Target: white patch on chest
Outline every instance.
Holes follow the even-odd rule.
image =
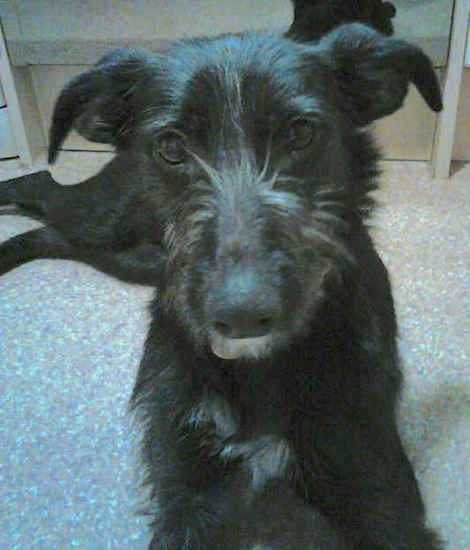
[[[291,457],[291,451],[287,442],[284,438],[273,435],[261,435],[261,436],[243,443],[227,444],[223,449],[221,453],[222,458],[233,459],[241,457],[245,459],[244,463],[251,473],[252,479],[252,487],[256,490],[262,488],[267,481],[278,478],[283,478]]]
[[[238,423],[233,414],[230,405],[221,397],[217,395],[210,395],[206,394],[202,399],[191,411],[188,418],[188,424],[196,426],[201,426],[205,424],[215,424],[215,433],[220,437],[225,439],[235,434],[238,428]]]
[[[288,443],[285,439],[279,436],[270,434],[264,434],[243,442],[225,442],[223,441],[235,435],[238,429],[238,421],[229,404],[220,396],[205,396],[196,407],[192,409],[188,419],[189,424],[199,426],[208,423],[213,424],[216,435],[220,437],[221,448],[219,450],[220,456],[225,460],[234,460],[242,457],[244,466],[248,469],[251,475],[253,489],[258,490],[269,480],[283,477],[291,459],[292,453]]]

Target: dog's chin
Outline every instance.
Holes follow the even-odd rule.
[[[212,352],[218,357],[225,360],[245,359],[252,360],[260,359],[268,356],[271,352],[273,339],[272,335],[268,335],[252,338],[228,338],[213,332],[209,337],[209,341]]]

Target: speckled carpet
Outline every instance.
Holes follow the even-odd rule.
[[[0,278],[0,550],[144,550],[149,540],[144,518],[138,516],[139,500],[136,448],[138,433],[126,415],[126,406],[141,353],[148,320],[145,308],[152,290],[118,282],[87,266],[65,261],[40,260],[22,266]],[[392,276],[401,334],[400,344],[407,381],[401,409],[402,433],[416,468],[428,506],[430,523],[441,529],[449,550],[470,550],[470,165],[459,166],[450,181],[432,182],[425,163],[385,163],[384,186],[377,195],[383,205],[375,216],[373,233]],[[61,183],[74,183],[94,173],[108,156],[103,154],[63,153],[53,174]],[[23,218],[0,216],[0,241],[39,224]]]

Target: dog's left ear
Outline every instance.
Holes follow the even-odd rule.
[[[320,63],[326,63],[328,69],[334,77],[338,103],[354,123],[361,126],[369,124],[375,120],[391,114],[401,107],[408,92],[409,82],[414,84],[430,108],[437,113],[443,108],[439,82],[430,60],[419,48],[404,41],[385,37],[366,26],[359,24],[348,24],[339,27],[323,38],[314,49],[318,50]]]

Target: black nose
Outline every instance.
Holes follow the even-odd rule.
[[[270,332],[274,324],[274,317],[268,315],[272,312],[266,311],[262,311],[253,313],[248,310],[239,309],[232,311],[217,311],[218,315],[214,323],[215,330],[225,337],[234,338],[251,338],[263,336]]]
[[[213,328],[221,335],[231,338],[249,338],[260,337],[270,333],[280,316],[280,300],[278,290],[267,283],[261,274],[248,270],[236,272],[226,279],[221,289],[214,298],[211,318]]]

